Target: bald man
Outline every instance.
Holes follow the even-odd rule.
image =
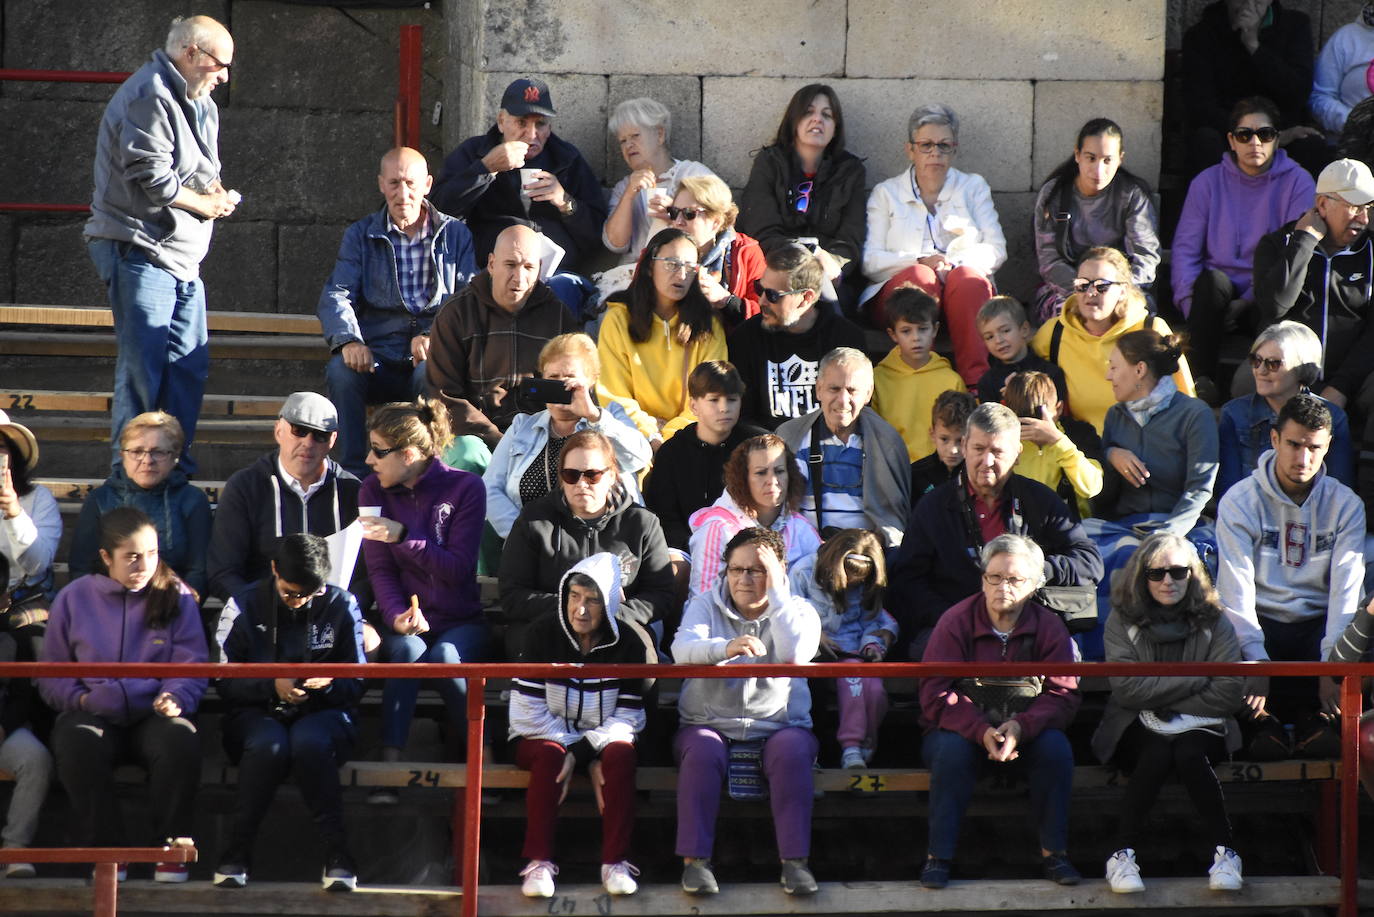
[[[190,474],[196,467],[190,455],[208,371],[208,351],[204,293],[199,266],[208,250],[215,221],[232,214],[240,196],[223,185],[218,150],[219,112],[209,93],[227,79],[234,54],[234,41],[223,25],[207,16],[173,20],[164,48],[152,52],[150,60],[124,82],[107,105],[98,131],[91,216],[83,229],[90,255],[108,291],[118,345],[112,411],[113,464],[119,464],[119,433],[128,420],[145,411],[164,410],[177,417],[186,435],[181,467]]]
[[[472,237],[464,223],[439,211],[426,199],[433,183],[424,156],[412,148],[392,148],[381,159],[377,181],[385,202],[380,210],[351,225],[345,232],[333,272],[323,290],[316,310],[332,355],[326,369],[328,392],[339,414],[338,460],[346,469],[361,478],[367,475],[365,417],[367,404],[410,400],[424,391],[425,363],[430,351],[430,328],[444,301],[467,286],[477,271]]]
[[[526,225],[514,225],[499,233],[485,268],[464,291],[447,302],[434,323],[426,378],[430,392],[444,398],[452,414],[455,435],[475,435],[493,449],[517,412],[535,413],[546,408],[542,402],[517,401],[516,388],[521,380],[537,374],[538,355],[544,344],[558,334],[581,330],[570,311],[545,284],[539,281],[539,236]]]

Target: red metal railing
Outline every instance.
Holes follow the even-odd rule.
[[[1341,687],[1341,765],[1339,783],[1341,917],[1358,917],[1358,756],[1361,678],[1374,676],[1374,663],[1018,663],[827,663],[800,665],[756,664],[746,666],[506,664],[149,664],[117,663],[0,663],[0,677],[132,677],[276,678],[316,676],[343,678],[466,678],[468,686],[468,776],[463,795],[455,794],[454,840],[461,836],[462,917],[477,917],[483,735],[485,722],[484,694],[487,678],[508,679],[521,675],[540,677],[614,677],[697,678],[781,677],[834,678],[858,675],[889,678],[986,676],[992,673],[1091,676],[1192,676],[1203,675],[1344,677]]]
[[[134,863],[193,863],[199,858],[195,846],[176,844],[162,847],[144,848],[0,848],[0,863],[94,863],[93,917],[114,917],[117,913],[118,865]]]

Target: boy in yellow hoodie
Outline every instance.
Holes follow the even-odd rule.
[[[913,286],[899,288],[889,299],[886,308],[887,333],[897,346],[875,367],[873,409],[900,433],[907,447],[910,461],[915,462],[934,451],[928,432],[932,408],[939,395],[947,390],[966,391],[965,384],[946,358],[931,351],[939,326],[939,306],[932,296]]]
[[[1102,491],[1101,441],[1090,423],[1063,418],[1063,402],[1058,400],[1055,383],[1048,374],[1037,371],[1016,372],[1007,378],[1002,402],[1020,417],[1023,448],[1013,470],[1018,474],[1037,481],[1055,490],[1068,505],[1076,508],[1080,519],[1091,515],[1090,500]]]

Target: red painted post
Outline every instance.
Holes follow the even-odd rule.
[[[418,149],[420,143],[420,107],[422,64],[422,47],[423,27],[418,25],[401,26],[399,41],[398,107],[401,133],[398,137],[398,144]]]
[[[103,862],[96,864],[93,894],[93,917],[115,917],[117,910],[117,864],[113,862]]]
[[[461,917],[477,917],[480,851],[481,804],[483,757],[483,737],[485,713],[485,677],[469,677],[467,681],[468,715],[466,802],[466,820],[463,826],[462,887]]]
[[[1341,687],[1341,750],[1340,806],[1341,840],[1341,894],[1340,917],[1358,917],[1358,782],[1361,699],[1361,678],[1353,674],[1343,677]]]
[[[94,83],[122,83],[132,74],[128,72],[108,72],[61,70],[43,70],[0,68],[0,81],[28,81]]]

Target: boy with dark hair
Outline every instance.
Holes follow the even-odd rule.
[[[1036,371],[1014,373],[1006,379],[1002,402],[1020,417],[1023,449],[1013,469],[1015,473],[1039,482],[1054,490],[1080,519],[1091,515],[1090,501],[1102,491],[1101,441],[1091,424],[1065,417],[1054,383],[1048,374]]]
[[[914,462],[930,454],[934,448],[924,427],[937,398],[945,391],[967,391],[963,381],[946,358],[933,352],[932,347],[939,328],[939,304],[928,294],[915,286],[904,286],[894,292],[886,303],[887,335],[897,346],[875,367],[873,409],[899,432],[907,447],[909,461]]]
[[[989,368],[976,385],[979,402],[1001,402],[1003,386],[1010,375],[1017,372],[1036,371],[1049,375],[1056,389],[1056,401],[1067,404],[1067,386],[1063,371],[1060,367],[1037,355],[1028,347],[1033,335],[1024,306],[1012,296],[999,295],[988,300],[979,310],[976,317],[976,326],[989,352]]]
[[[691,531],[688,521],[692,513],[713,503],[723,492],[723,470],[726,460],[737,445],[752,436],[766,432],[752,425],[739,423],[741,403],[746,386],[735,366],[727,361],[714,360],[700,363],[688,377],[689,406],[698,419],[663,444],[656,455],[644,488],[645,506],[659,517],[668,547],[688,551]]]
[[[962,391],[947,391],[938,396],[932,408],[929,435],[934,451],[911,465],[913,507],[923,494],[954,477],[963,462],[962,441],[968,417],[976,409],[978,402],[972,394]]]

